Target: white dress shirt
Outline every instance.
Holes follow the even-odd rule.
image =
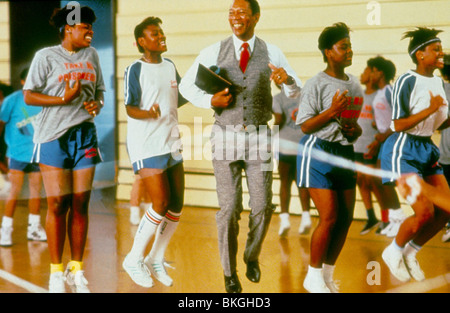
[[[184,76],[179,86],[179,89],[182,95],[195,106],[203,108],[210,108],[213,95],[206,93],[195,85],[195,80],[199,63],[200,63],[207,67],[210,67],[217,64],[217,60],[220,52],[221,42],[218,42],[202,50],[189,69]],[[295,98],[299,97],[302,83],[295,72],[288,63],[286,58],[280,49],[272,44],[266,43],[268,51],[270,63],[279,68],[284,68],[287,74],[293,78],[295,82],[291,85],[283,84],[286,95],[290,98]],[[240,61],[241,47],[244,42],[238,38],[233,34],[232,36],[234,44],[237,61]],[[250,55],[254,49],[255,41],[255,35],[247,42],[249,45]]]

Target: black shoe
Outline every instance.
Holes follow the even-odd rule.
[[[255,283],[257,283],[260,281],[261,273],[258,261],[247,262],[247,270],[246,275],[249,280]]]
[[[230,277],[228,276],[224,276],[225,280],[225,288],[228,294],[229,293],[240,293],[242,292],[242,288],[238,277],[235,271]]]
[[[368,220],[365,225],[363,229],[361,230],[360,235],[364,235],[370,232],[371,229],[378,225],[379,221],[377,220]]]

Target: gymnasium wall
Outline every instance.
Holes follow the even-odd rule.
[[[10,34],[9,27],[9,3],[7,2],[0,1],[0,81],[6,83],[10,84],[10,53],[9,38]]]
[[[380,54],[390,59],[396,64],[398,75],[414,66],[407,54],[407,40],[400,40],[403,33],[417,26],[425,26],[434,27],[445,31],[441,36],[445,50],[450,52],[450,20],[447,15],[450,10],[450,0],[413,1],[409,0],[398,1],[326,0],[307,1],[303,0],[260,0],[261,10],[261,17],[256,29],[257,36],[281,48],[303,82],[325,68],[317,44],[317,39],[323,28],[339,21],[345,22],[353,30],[351,37],[354,53],[354,61],[348,72],[359,77],[365,67],[367,59]],[[227,18],[231,1],[227,0],[125,0],[117,0],[116,33],[117,39],[118,141],[118,199],[128,200],[134,176],[132,172],[126,149],[126,115],[123,103],[123,75],[125,67],[140,56],[135,45],[133,34],[134,27],[147,16],[159,16],[163,21],[162,25],[167,37],[168,51],[164,56],[173,60],[182,76],[187,70],[201,49],[226,37],[231,34]],[[208,125],[213,122],[212,111],[198,108],[188,104],[179,110],[179,119],[183,136],[186,177],[186,187],[185,200],[186,205],[217,207],[217,198],[209,151]],[[290,207],[295,214],[301,212],[297,194],[293,186],[293,197]],[[279,187],[278,175],[275,169],[273,187],[275,204],[279,203],[278,193]],[[365,218],[365,212],[358,195],[356,218]],[[248,202],[248,198],[245,194],[244,207]]]

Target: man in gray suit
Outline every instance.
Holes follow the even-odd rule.
[[[246,277],[253,282],[259,282],[260,278],[259,256],[262,244],[267,231],[274,208],[272,201],[272,171],[271,136],[267,124],[272,117],[272,104],[271,81],[285,85],[286,94],[290,97],[299,97],[301,83],[280,49],[263,41],[253,33],[260,17],[260,8],[257,0],[234,0],[229,10],[229,21],[233,35],[202,50],[184,77],[179,87],[181,94],[194,105],[203,108],[212,108],[215,112],[215,121],[211,136],[213,163],[217,186],[217,191],[220,209],[216,216],[218,231],[220,256],[224,272],[226,292],[236,293],[243,291],[236,272],[237,239],[240,215],[243,209],[242,200],[242,171],[245,171],[250,198],[249,232],[244,255],[244,261],[247,265]],[[199,62],[207,67],[217,66],[222,76],[234,85],[213,95],[204,92],[194,85]]]

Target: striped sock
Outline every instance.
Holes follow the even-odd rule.
[[[403,253],[404,256],[411,255],[412,255],[415,257],[418,252],[419,252],[422,247],[416,244],[411,240],[405,247]]]
[[[163,261],[164,259],[165,252],[170,241],[178,225],[180,219],[181,213],[174,213],[169,210],[166,214],[158,229],[155,239],[155,241],[149,254],[149,255],[152,260]]]
[[[149,242],[154,235],[163,218],[150,207],[145,213],[142,218],[135,236],[133,246],[128,256],[133,260],[137,261],[143,258],[145,250]]]

